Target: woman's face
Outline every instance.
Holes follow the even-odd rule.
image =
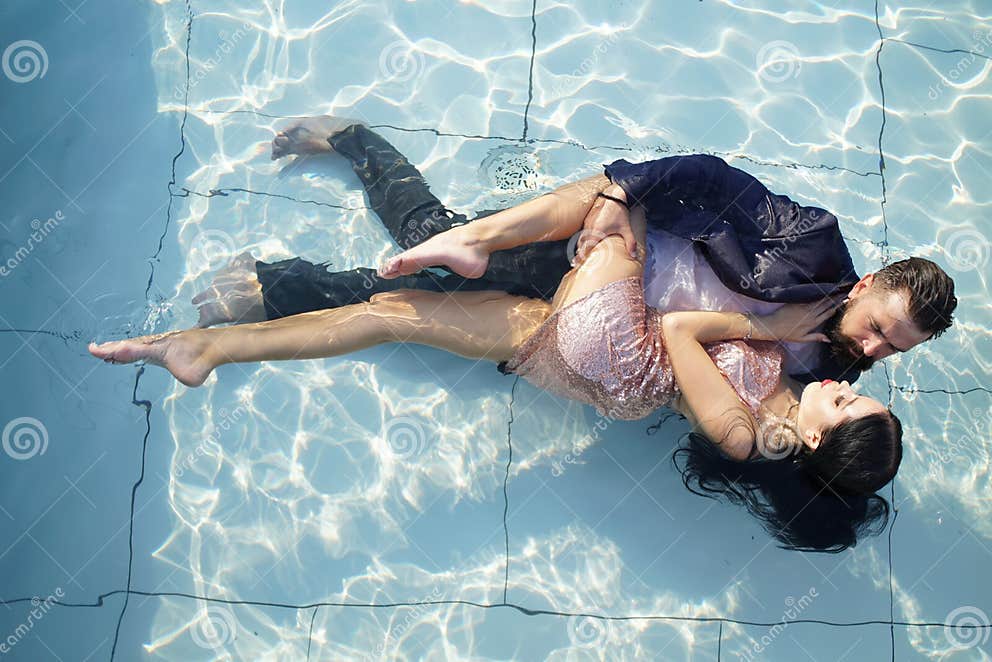
[[[841,423],[869,415],[888,411],[882,403],[869,397],[860,395],[852,389],[848,381],[836,382],[831,380],[809,383],[804,389],[801,396],[797,421],[804,444],[812,450],[818,448],[823,432]]]

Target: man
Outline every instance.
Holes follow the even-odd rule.
[[[786,370],[802,383],[827,379],[852,381],[875,361],[940,335],[949,327],[956,304],[953,281],[933,262],[920,258],[905,259],[859,279],[835,217],[823,209],[801,206],[785,196],[773,194],[755,178],[713,156],[688,154],[635,164],[620,160],[606,166],[604,174],[556,190],[562,213],[583,213],[586,231],[577,244],[579,260],[598,237],[621,233],[633,249],[627,209],[635,203],[644,207],[649,226],[645,287],[648,304],[663,310],[714,309],[767,314],[780,304],[809,302],[827,297],[846,296],[844,304],[821,330],[832,340],[829,344],[788,344]],[[263,320],[368,300],[375,293],[404,287],[440,291],[495,289],[549,299],[569,267],[573,244],[568,241],[541,242],[508,250],[496,250],[484,260],[468,258],[460,265],[438,234],[470,222],[466,217],[449,211],[430,191],[421,174],[387,141],[359,123],[324,117],[303,120],[275,137],[272,157],[336,152],[349,159],[366,189],[371,206],[406,253],[386,266],[382,276],[369,268],[335,273],[299,258],[268,264],[242,255],[192,302],[200,307],[200,325]],[[528,220],[514,209],[498,212],[519,223]],[[445,276],[421,270],[425,266],[447,265]]]

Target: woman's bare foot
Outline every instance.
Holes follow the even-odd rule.
[[[364,123],[357,120],[330,116],[316,116],[297,121],[280,131],[272,141],[272,152],[271,159],[275,160],[290,155],[306,155],[328,153],[333,151],[329,142],[329,138],[350,126]]]
[[[166,368],[179,381],[187,386],[201,386],[217,364],[209,356],[208,350],[210,346],[203,334],[210,332],[193,329],[185,331],[175,331],[159,334],[103,343],[99,345],[91,342],[88,347],[91,354],[109,363],[124,364],[141,360]]]
[[[468,278],[480,278],[489,266],[489,252],[480,242],[475,239],[468,225],[452,228],[429,239],[424,242],[389,259],[377,271],[382,278],[390,279],[405,275],[409,275],[431,266],[444,266],[456,273]]]
[[[255,268],[255,258],[248,252],[243,252],[232,260],[228,265],[218,272],[207,289],[193,297],[192,303],[198,307],[199,315],[197,326],[202,328],[223,323],[242,323],[263,321],[267,319],[263,302],[262,292]]]

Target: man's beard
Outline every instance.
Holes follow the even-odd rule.
[[[834,359],[845,367],[845,372],[850,369],[856,369],[861,372],[865,371],[872,367],[874,359],[865,355],[858,344],[852,339],[841,334],[840,328],[842,319],[851,304],[849,302],[844,304],[824,323],[823,332],[829,339],[829,350]]]

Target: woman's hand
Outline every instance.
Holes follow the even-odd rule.
[[[843,298],[831,297],[807,304],[786,304],[770,315],[752,317],[754,328],[753,338],[763,340],[803,342],[828,342],[829,338],[822,333],[815,331],[843,304]]]
[[[629,210],[618,202],[601,197],[585,219],[583,228],[578,236],[573,264],[581,263],[598,243],[608,236],[616,234],[622,236],[626,248],[631,256],[636,259],[637,253],[637,240],[631,228]],[[618,186],[611,186],[604,193],[622,200],[626,200],[626,196],[622,188]]]

